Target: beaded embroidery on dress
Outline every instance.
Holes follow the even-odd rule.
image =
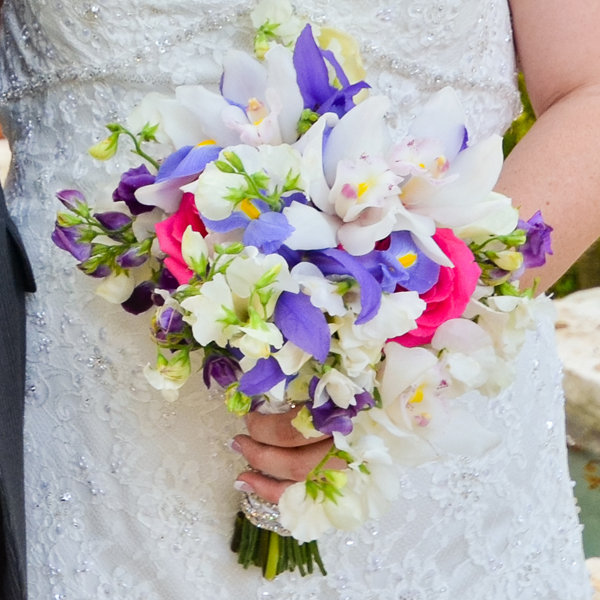
[[[582,600],[591,596],[583,565],[580,534],[566,463],[559,367],[552,348],[552,324],[544,322],[531,334],[518,360],[516,382],[498,398],[482,404],[474,394],[463,398],[485,426],[501,434],[502,444],[478,460],[455,457],[400,472],[402,495],[385,521],[375,522],[352,534],[338,533],[319,542],[330,572],[327,578],[284,575],[271,583],[237,566],[227,544],[238,497],[231,484],[242,463],[225,446],[240,424],[223,409],[219,395],[207,392],[200,381],[189,383],[178,401],[170,405],[147,385],[140,371],[153,352],[140,323],[94,296],[93,286],[50,241],[56,209],[55,191],[78,186],[93,203],[109,197],[119,175],[127,167],[125,156],[101,165],[86,156],[85,149],[104,135],[103,123],[124,118],[149,90],[168,92],[181,83],[219,84],[221,57],[230,46],[251,47],[250,3],[237,0],[105,0],[101,3],[60,0],[5,0],[0,41],[0,117],[14,155],[7,193],[11,211],[20,226],[36,272],[39,291],[29,302],[29,366],[26,417],[26,479],[30,597],[59,599],[180,600],[191,598],[228,598],[475,600]],[[296,4],[300,16],[346,30],[360,41],[373,87],[391,97],[395,108],[389,120],[400,132],[432,91],[449,84],[456,88],[468,110],[467,124],[473,140],[505,129],[518,109],[508,8],[502,0],[374,1],[305,0]]]

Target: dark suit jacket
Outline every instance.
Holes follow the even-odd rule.
[[[14,223],[10,220],[0,187],[0,599],[5,600],[24,600],[26,595],[25,529],[23,479],[23,405],[25,364],[25,324],[24,291],[34,291],[35,286],[30,266]]]

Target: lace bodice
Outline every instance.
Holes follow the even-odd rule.
[[[105,0],[101,2],[58,0],[5,0],[0,38],[0,118],[14,155],[7,192],[11,211],[20,226],[34,266],[39,291],[29,302],[29,363],[26,418],[26,475],[30,598],[39,599],[181,600],[191,598],[319,599],[526,600],[581,600],[587,598],[577,521],[566,467],[560,381],[548,322],[531,334],[519,360],[514,386],[492,402],[481,403],[476,396],[463,398],[486,427],[500,432],[503,444],[479,460],[455,457],[400,472],[402,496],[387,519],[350,534],[331,535],[320,544],[331,575],[306,579],[285,575],[271,584],[235,565],[227,544],[238,498],[231,485],[242,465],[226,444],[241,424],[225,413],[218,393],[207,393],[198,377],[176,403],[168,404],[142,379],[141,368],[151,357],[144,316],[134,319],[93,295],[94,283],[75,271],[71,259],[51,246],[50,237],[57,205],[52,195],[60,188],[78,187],[99,204],[108,202],[117,177],[129,159],[125,153],[107,164],[97,164],[85,150],[104,135],[103,123],[125,118],[142,96],[152,90],[167,92],[181,83],[219,84],[221,56],[230,46],[251,49],[250,3],[236,0]],[[446,84],[454,85],[465,103],[472,140],[505,129],[518,109],[508,8],[503,0],[371,0],[304,0],[295,6],[304,18],[344,29],[359,39],[371,85],[392,98],[390,121],[401,133],[427,95]]]

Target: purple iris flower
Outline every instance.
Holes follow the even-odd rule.
[[[132,215],[137,215],[151,211],[154,207],[144,205],[138,202],[135,197],[136,190],[140,188],[154,183],[155,179],[155,175],[151,174],[145,165],[141,165],[138,167],[130,169],[122,175],[118,186],[113,193],[113,202],[124,201]]]
[[[310,252],[310,261],[318,267],[324,275],[343,275],[352,277],[359,283],[360,291],[361,311],[356,320],[357,325],[367,322],[375,316],[379,310],[381,299],[381,286],[372,274],[363,266],[358,258],[338,249],[329,249],[318,251]]]
[[[278,298],[273,317],[274,321],[286,340],[290,340],[297,346],[314,357],[322,363],[326,360],[330,348],[331,338],[327,321],[322,311],[311,303],[308,295],[301,293],[282,292]]]
[[[277,252],[287,238],[293,233],[294,229],[288,222],[286,217],[281,213],[273,211],[266,202],[258,200],[252,200],[252,204],[260,213],[257,218],[252,218],[242,211],[235,211],[228,217],[217,222],[203,217],[203,222],[208,229],[214,232],[223,233],[238,229],[244,229],[242,241],[244,245],[257,247],[261,253],[266,254]]]
[[[131,223],[131,217],[121,212],[113,211],[109,211],[111,212],[97,213],[93,215],[103,227],[110,231],[117,231],[125,227]]]
[[[239,387],[240,391],[248,396],[254,396],[266,393],[277,384],[286,379],[286,376],[281,369],[278,362],[274,357],[270,356],[271,357],[259,359],[253,368],[242,375],[239,381]]]
[[[519,249],[523,256],[523,264],[524,268],[529,268],[542,266],[546,261],[546,254],[553,254],[551,246],[551,233],[554,229],[545,223],[542,217],[541,211],[538,211],[526,222],[519,219],[518,228],[525,231],[527,238],[525,243]]]
[[[242,372],[238,362],[231,357],[219,354],[210,354],[205,359],[203,365],[203,379],[207,388],[209,388],[213,379],[220,387],[225,388],[237,381],[239,376]]]
[[[90,243],[80,243],[80,230],[79,226],[64,227],[56,224],[51,237],[52,241],[60,248],[68,252],[79,261],[82,262],[90,258],[92,247]]]
[[[352,420],[361,410],[373,407],[375,403],[373,396],[369,392],[365,392],[355,395],[356,405],[348,405],[348,409],[337,406],[331,399],[315,409],[312,402],[308,402],[306,405],[311,414],[314,427],[323,434],[330,435],[337,431],[345,435],[351,433],[353,426]],[[315,379],[318,383],[317,377],[311,381],[312,395],[316,386]]]
[[[153,294],[156,284],[150,281],[144,281],[135,287],[130,297],[120,305],[127,311],[132,314],[140,314],[150,309],[153,305]]]
[[[297,82],[306,108],[310,109],[320,114],[332,111],[341,117],[354,107],[353,97],[362,89],[370,86],[363,81],[351,85],[339,63],[335,58],[332,52],[320,49],[316,43],[310,25],[306,25],[296,42],[293,58],[293,62],[297,75]],[[329,84],[329,74],[326,62],[330,64],[335,70],[337,78],[341,85],[341,90]]]
[[[389,247],[384,250],[378,249],[358,258],[380,284],[383,292],[393,293],[398,285],[409,291],[415,291],[421,294],[432,288],[439,278],[440,265],[428,258],[416,245],[410,233],[406,231],[396,231],[389,236]]]

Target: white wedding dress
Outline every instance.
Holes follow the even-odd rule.
[[[119,176],[132,159],[125,150],[107,164],[94,161],[85,150],[105,135],[104,123],[124,118],[149,90],[167,92],[180,83],[218,84],[222,55],[231,47],[251,50],[250,2],[228,0],[5,0],[0,41],[0,118],[15,157],[6,190],[11,211],[21,228],[37,276],[38,292],[29,301],[29,365],[26,405],[26,478],[30,599],[39,600],[335,599],[340,600],[587,600],[591,595],[583,563],[580,531],[567,468],[559,365],[554,353],[552,324],[543,323],[530,335],[518,360],[516,382],[492,402],[465,398],[482,423],[502,436],[502,444],[479,459],[455,457],[399,472],[402,495],[386,518],[355,532],[327,535],[320,544],[329,575],[304,578],[286,573],[273,582],[263,580],[256,569],[243,571],[228,547],[238,497],[231,484],[244,463],[226,445],[243,424],[227,414],[217,392],[207,393],[198,377],[172,405],[147,386],[141,371],[153,352],[146,330],[147,314],[135,319],[94,295],[96,282],[76,271],[72,257],[54,247],[50,239],[58,204],[53,195],[62,188],[82,188],[92,201],[108,203]],[[301,17],[348,31],[359,39],[371,85],[392,98],[394,109],[390,121],[400,134],[429,93],[447,84],[456,87],[466,106],[472,141],[505,129],[519,109],[508,7],[504,0],[304,0],[294,3]]]

